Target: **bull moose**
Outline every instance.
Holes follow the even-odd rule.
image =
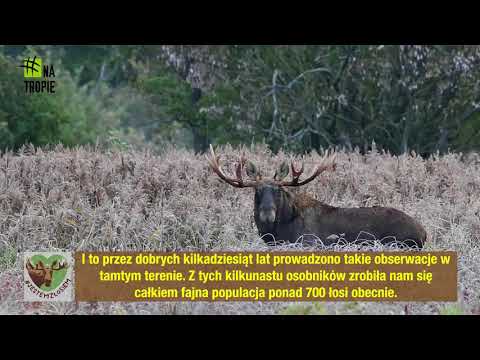
[[[309,183],[326,170],[335,170],[335,154],[326,153],[313,173],[303,180],[299,180],[304,170],[304,163],[298,171],[291,161],[292,180],[284,181],[289,173],[289,165],[285,160],[275,173],[272,179],[264,179],[253,163],[248,161],[243,154],[236,168],[236,178],[227,176],[221,168],[218,157],[210,144],[210,156],[205,155],[208,162],[212,169],[223,181],[237,188],[251,187],[255,189],[254,206],[254,218],[259,234],[268,245],[285,242],[294,243],[298,242],[308,245],[314,244],[319,239],[327,246],[336,243],[340,240],[350,243],[358,242],[359,234],[364,233],[371,234],[383,244],[390,244],[395,242],[406,247],[421,249],[426,241],[427,233],[421,224],[406,214],[396,209],[388,207],[377,207],[343,208],[327,205],[305,194],[294,194],[286,187],[297,187]],[[244,180],[241,173],[245,171],[250,180]]]
[[[58,263],[56,259],[50,266],[45,266],[41,260],[34,267],[32,264],[30,259],[27,260],[26,267],[28,272],[32,280],[36,286],[40,288],[44,284],[49,287],[53,278],[53,272],[66,268],[66,262]]]

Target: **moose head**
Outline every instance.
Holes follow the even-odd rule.
[[[50,286],[53,278],[53,272],[66,268],[66,262],[59,263],[56,259],[50,266],[45,266],[41,260],[34,267],[32,264],[31,259],[27,259],[26,267],[31,278],[37,287],[41,287],[44,283],[47,287]]]
[[[295,215],[295,209],[292,205],[294,198],[293,194],[283,189],[286,187],[298,187],[306,184],[312,181],[325,171],[330,169],[335,170],[335,153],[331,154],[327,152],[311,175],[300,181],[300,177],[304,171],[304,162],[298,171],[293,162],[289,165],[287,161],[283,161],[271,178],[263,178],[262,174],[252,162],[247,160],[243,153],[235,171],[236,178],[227,176],[221,168],[219,161],[219,157],[215,153],[212,146],[210,144],[210,156],[205,155],[208,162],[213,170],[222,180],[231,185],[238,188],[242,188],[251,187],[255,189],[255,205],[254,212],[256,221],[259,228],[266,230],[270,229],[275,222],[285,222]],[[243,174],[244,170],[250,180],[243,180]],[[290,180],[284,180],[289,174],[291,168],[292,176]]]

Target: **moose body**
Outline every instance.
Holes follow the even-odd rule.
[[[300,242],[304,244],[314,244],[319,240],[325,245],[331,245],[342,239],[346,242],[351,243],[356,241],[360,242],[370,239],[369,235],[373,236],[384,244],[395,242],[401,243],[408,246],[422,248],[426,238],[426,232],[420,224],[408,215],[394,208],[382,207],[340,208],[327,205],[305,194],[295,195],[281,188],[274,204],[269,204],[265,207],[263,192],[276,191],[267,187],[256,192],[254,216],[259,233],[266,243],[271,245],[283,242]],[[261,216],[261,212],[269,209],[271,205],[275,212],[274,221],[268,221],[265,216]]]
[[[267,244],[271,245],[284,242],[298,242],[309,245],[315,243],[319,240],[325,245],[331,245],[341,240],[349,243],[370,240],[367,233],[384,244],[395,242],[410,247],[422,248],[428,236],[421,224],[406,214],[396,209],[387,207],[342,208],[327,205],[305,194],[296,195],[284,188],[290,186],[301,186],[313,180],[321,173],[326,170],[335,168],[335,155],[329,158],[328,153],[311,176],[301,181],[299,179],[304,167],[297,171],[291,163],[292,181],[283,181],[290,171],[288,164],[284,161],[272,179],[263,180],[261,175],[253,164],[242,157],[236,168],[236,178],[229,177],[221,170],[218,159],[211,146],[211,158],[207,157],[211,167],[221,179],[235,187],[253,187],[255,191],[254,219],[259,233]],[[243,180],[242,174],[244,167],[247,174],[252,180]]]

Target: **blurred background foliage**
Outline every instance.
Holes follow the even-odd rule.
[[[91,143],[109,144],[113,143],[160,149],[171,143],[201,152],[211,144],[267,143],[274,152],[281,149],[301,152],[336,146],[367,151],[375,141],[376,147],[397,154],[413,151],[425,156],[435,152],[458,151],[478,151],[480,144],[480,47],[475,45],[219,45],[123,45],[7,46],[0,46],[0,149],[16,149],[27,143],[42,145],[60,142],[68,146]],[[25,94],[20,64],[23,57],[41,56],[45,64],[55,65],[56,94]]]

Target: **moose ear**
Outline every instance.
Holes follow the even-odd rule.
[[[289,173],[289,166],[287,162],[288,161],[284,161],[276,172],[274,176],[274,179],[279,181],[285,178]]]
[[[248,177],[249,177],[253,179],[258,179],[260,176],[260,174],[255,166],[252,162],[248,161],[247,162],[245,168]]]
[[[39,269],[44,269],[44,265],[42,261],[40,261],[36,264],[36,268]]]

